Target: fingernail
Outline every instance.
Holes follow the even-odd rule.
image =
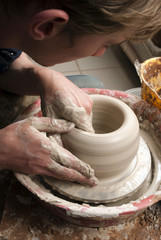
[[[90,179],[90,186],[93,187],[98,185],[99,181],[96,177],[94,177]]]

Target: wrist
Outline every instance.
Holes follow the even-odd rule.
[[[44,67],[40,67],[38,66],[35,70],[36,77],[38,80],[37,79],[39,94],[41,97],[46,96],[51,96],[53,94],[55,87],[54,78],[55,80],[55,75],[57,72],[51,69],[46,68]]]

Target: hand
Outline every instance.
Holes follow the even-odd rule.
[[[90,97],[74,84],[60,73],[54,71],[50,69],[46,69],[48,70],[43,72],[41,68],[40,75],[43,80],[43,87],[41,97],[42,110],[44,115],[45,116],[57,118],[63,118],[68,120],[74,123],[76,127],[89,132],[94,132],[92,125],[92,116],[91,112],[92,108],[92,101]]]
[[[70,131],[74,126],[74,124],[63,120],[52,119],[43,117],[41,118],[33,117],[32,117],[16,122],[8,126],[0,131],[0,169],[7,169],[27,174],[35,174],[46,175],[66,180],[75,181],[92,186],[95,185],[95,178],[93,177],[94,173],[90,166],[84,163],[74,156],[72,154],[52,140],[52,141],[41,132],[61,133]]]
[[[22,95],[40,95],[42,105],[42,109],[44,116],[53,117],[57,115],[57,118],[63,118],[75,123],[76,127],[90,132],[94,132],[91,121],[92,100],[91,100],[90,96],[85,93],[79,88],[69,80],[60,73],[48,68],[43,67],[35,64],[29,60],[28,56],[23,52],[11,65],[9,69],[1,78],[0,84],[0,88],[6,91]],[[12,81],[14,77],[14,82]]]

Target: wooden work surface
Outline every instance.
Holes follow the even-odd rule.
[[[0,227],[0,240],[70,240],[128,240],[161,240],[161,205],[159,202],[146,210],[136,218],[127,223],[112,227],[100,228],[86,228],[74,225],[61,220],[55,217],[49,211],[45,209],[39,201],[35,199],[34,195],[17,181],[14,176],[12,176],[6,199],[5,200],[5,205]],[[4,189],[4,185],[8,185],[9,181],[5,181],[5,184],[2,185],[0,190]]]

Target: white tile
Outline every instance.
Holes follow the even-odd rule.
[[[101,81],[102,81],[105,86],[107,89],[120,90],[124,91],[125,90],[133,88],[139,86],[139,84],[137,81],[137,75],[134,75],[130,77],[129,76],[125,70],[119,67],[117,68],[106,69],[100,70],[90,70],[82,71],[82,75],[83,74],[91,75],[96,77]]]
[[[60,63],[62,64],[57,64],[49,68],[56,70],[55,71],[63,72],[61,73],[68,72],[79,71],[78,67],[75,61],[70,61],[72,62]]]
[[[79,71],[76,71],[72,72],[63,72],[63,75],[67,76],[76,75],[80,75],[80,72]]]
[[[80,69],[83,70],[99,69],[104,68],[118,67],[120,66],[120,62],[121,60],[116,56],[114,47],[109,47],[106,51],[103,56],[99,57],[92,57],[92,56],[84,58],[77,60],[76,60],[78,64]]]

